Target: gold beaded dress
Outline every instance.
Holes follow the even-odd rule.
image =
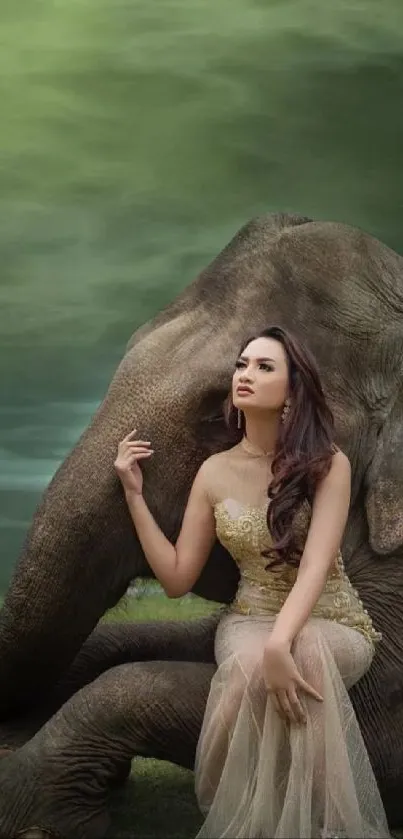
[[[323,697],[323,704],[300,693],[307,719],[306,725],[289,724],[279,717],[264,686],[262,667],[263,649],[277,616],[296,579],[297,570],[287,564],[266,571],[267,560],[261,552],[272,545],[267,525],[268,487],[271,477],[269,460],[245,438],[238,446],[210,458],[203,466],[206,489],[214,509],[217,537],[235,559],[241,574],[236,597],[218,625],[215,642],[217,669],[212,681],[196,755],[195,788],[199,806],[206,818],[196,839],[239,839],[337,836],[379,839],[390,836],[380,795],[348,691],[369,669],[379,635],[345,571],[341,554],[336,557],[324,589],[308,621],[294,641],[291,651],[300,673]],[[310,523],[310,507],[306,502],[293,523],[303,546]]]

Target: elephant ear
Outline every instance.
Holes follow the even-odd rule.
[[[403,547],[403,388],[396,392],[396,399],[377,439],[377,446],[375,455],[367,475],[366,511],[369,530],[369,538],[371,546],[376,553],[383,555],[395,552]]]

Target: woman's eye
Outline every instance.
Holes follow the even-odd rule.
[[[272,365],[266,363],[262,363],[261,362],[260,367],[266,371],[273,371],[273,369],[274,369]]]
[[[245,366],[245,363],[241,361],[237,361],[234,368],[239,369]]]

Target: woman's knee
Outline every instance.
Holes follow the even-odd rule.
[[[233,674],[227,685],[221,700],[221,717],[228,729],[232,729],[233,726],[239,712],[246,689],[247,681],[242,672],[238,672],[237,675]]]
[[[232,727],[237,717],[242,705],[243,701],[254,701],[255,696],[260,690],[263,683],[263,656],[248,656],[238,656],[236,667],[232,671],[228,680],[222,699],[222,714],[229,728]]]

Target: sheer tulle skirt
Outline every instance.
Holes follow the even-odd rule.
[[[229,613],[220,622],[216,638],[216,657],[218,668],[213,679],[196,755],[195,775],[196,793],[200,808],[206,818],[197,839],[236,839],[256,837],[316,837],[331,835],[379,839],[390,836],[381,799],[367,753],[347,690],[363,675],[370,665],[373,653],[372,645],[358,631],[331,621],[311,619],[298,636],[292,650],[297,665],[304,678],[322,694],[324,702],[320,703],[306,696],[301,697],[307,716],[307,725],[301,726],[285,723],[275,711],[264,685],[262,674],[263,649],[275,617],[247,617]]]

